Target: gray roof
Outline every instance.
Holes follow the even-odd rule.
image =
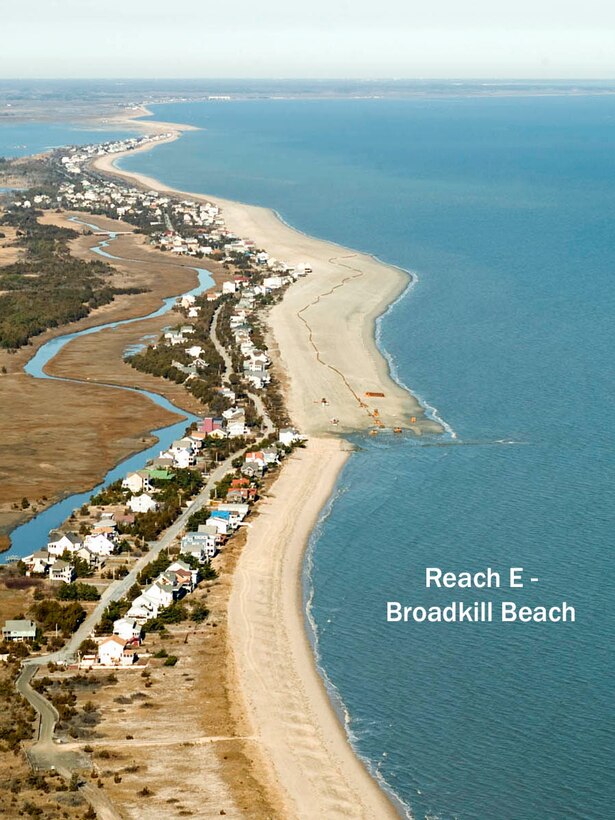
[[[19,619],[17,620],[7,620],[3,629],[4,632],[29,632],[36,631],[36,624],[32,621],[24,619]]]
[[[58,541],[65,537],[73,544],[81,543],[82,539],[80,536],[73,532],[68,532],[66,533],[59,530],[52,530],[49,534],[49,542],[53,542]]]
[[[62,570],[70,566],[71,565],[67,562],[62,560],[59,560],[55,561],[52,567],[52,571],[54,572],[58,570]]]

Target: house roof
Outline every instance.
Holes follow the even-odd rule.
[[[213,535],[217,535],[217,529],[213,525],[201,524],[198,528],[198,534]]]
[[[17,619],[15,620],[7,620],[5,623],[4,630],[17,632],[36,630],[36,625],[33,621],[25,619]]]
[[[99,644],[99,648],[108,643],[113,643],[124,648],[126,641],[118,636],[113,635],[103,639]]]
[[[58,560],[53,564],[52,568],[52,572],[56,572],[56,571],[65,569],[71,565],[67,562],[62,560]]]
[[[137,624],[135,618],[130,618],[124,617],[118,619],[114,621],[114,629],[118,628],[121,625],[127,625],[134,629]]]
[[[173,478],[174,474],[166,470],[162,469],[154,469],[148,469],[149,476],[154,479],[163,480],[169,480]]]
[[[191,567],[187,564],[184,562],[180,560],[175,560],[170,566],[174,568],[173,572],[176,569],[191,572]]]
[[[49,541],[52,543],[60,540],[63,538],[67,538],[70,542],[74,544],[81,543],[82,540],[80,536],[73,532],[65,533],[59,530],[52,530],[49,534]]]

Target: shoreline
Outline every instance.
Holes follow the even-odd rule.
[[[253,732],[261,738],[266,781],[274,783],[285,807],[284,816],[304,818],[374,818],[399,817],[390,797],[354,749],[319,670],[304,618],[303,597],[303,566],[307,542],[352,450],[342,439],[310,439],[305,450],[294,453],[274,485],[275,498],[262,500],[259,516],[253,524],[236,569],[229,604],[229,627],[237,680],[236,685],[246,704]],[[281,527],[276,526],[281,496],[284,496],[286,520]],[[271,676],[262,670],[274,670]]]
[[[390,796],[353,747],[322,677],[308,632],[303,604],[303,566],[310,535],[330,497],[351,449],[339,433],[366,430],[374,425],[373,407],[366,410],[359,388],[368,386],[380,393],[376,415],[389,427],[403,423],[417,434],[442,431],[442,426],[427,416],[416,398],[393,378],[389,363],[377,344],[377,320],[405,293],[413,276],[372,257],[298,232],[272,210],[174,189],[150,177],[118,168],[115,161],[136,151],[97,158],[91,167],[143,187],[213,202],[221,207],[227,228],[292,264],[309,262],[315,273],[297,281],[269,313],[267,322],[277,348],[274,362],[287,375],[289,411],[302,430],[310,436],[307,448],[287,464],[253,525],[235,571],[228,613],[236,708],[243,711],[261,745],[260,775],[285,808],[285,817],[399,817]],[[359,346],[361,364],[370,370],[362,383],[346,360],[337,368],[336,348],[343,347],[327,330],[342,317],[347,336]],[[334,409],[314,413],[315,396],[325,395]],[[333,411],[342,423],[332,430],[328,417]],[[300,319],[310,332],[297,342]],[[327,299],[344,287],[345,300]],[[182,132],[178,128],[166,141],[178,139]],[[273,670],[273,682],[261,670]],[[149,150],[163,140],[135,150]]]
[[[290,415],[308,436],[351,433],[375,427],[401,427],[417,435],[443,432],[443,425],[428,416],[419,400],[393,377],[387,360],[377,343],[377,321],[406,290],[414,275],[395,266],[382,262],[372,255],[309,236],[286,223],[273,209],[241,203],[215,196],[176,189],[152,177],[115,166],[117,160],[179,138],[182,132],[178,129],[166,139],[128,151],[103,156],[92,161],[91,167],[113,177],[120,178],[147,190],[156,190],[216,204],[221,208],[227,227],[239,236],[249,238],[276,257],[292,264],[309,263],[315,272],[295,282],[269,314],[269,324],[280,350],[280,363],[286,374],[293,370],[288,399]],[[361,345],[351,353],[340,341],[339,332],[345,332],[349,345]],[[307,329],[303,339],[297,339],[297,315]],[[328,399],[325,413],[313,406],[322,395]],[[329,298],[342,286],[346,297],[343,301]],[[385,396],[369,399],[369,392],[384,392]],[[314,353],[321,366],[317,376],[314,367]],[[331,335],[332,322],[338,323],[336,338]],[[334,427],[330,422],[331,416],[340,420]]]

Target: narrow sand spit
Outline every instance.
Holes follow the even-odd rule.
[[[275,258],[293,265],[305,264],[314,271],[295,283],[270,313],[269,322],[289,384],[287,400],[291,416],[306,434],[315,435],[363,430],[375,425],[377,418],[387,427],[411,428],[415,433],[441,432],[440,426],[426,417],[419,402],[391,378],[387,364],[375,342],[375,321],[409,284],[409,275],[368,255],[308,236],[288,226],[272,210],[188,192],[179,192],[150,177],[116,168],[113,163],[121,154],[103,156],[93,162],[97,169],[135,182],[148,189],[172,192],[216,203],[221,207],[227,227],[241,237],[251,239]],[[366,393],[381,393],[385,396],[370,397]],[[179,137],[178,131],[169,140]]]
[[[292,265],[305,264],[314,271],[296,282],[267,316],[278,366],[284,371],[289,409],[294,422],[311,437],[305,450],[293,453],[268,498],[261,503],[236,570],[229,606],[229,628],[236,678],[235,693],[238,705],[244,708],[260,752],[254,763],[284,806],[284,818],[384,818],[397,813],[353,751],[317,671],[305,628],[301,591],[301,573],[305,546],[319,514],[330,495],[351,448],[334,433],[361,431],[376,426],[411,428],[416,434],[441,431],[440,426],[426,417],[418,401],[391,378],[388,367],[374,340],[375,320],[411,281],[406,273],[361,253],[307,236],[286,225],[273,211],[198,194],[175,191],[154,179],[115,168],[116,155],[95,160],[95,168],[149,189],[171,192],[219,204],[228,228],[243,238],[249,238],[276,258]]]

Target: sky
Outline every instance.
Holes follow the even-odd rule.
[[[615,78],[615,2],[608,0],[416,0],[226,0],[74,0],[0,0],[0,78],[215,78],[511,78],[554,79]]]

